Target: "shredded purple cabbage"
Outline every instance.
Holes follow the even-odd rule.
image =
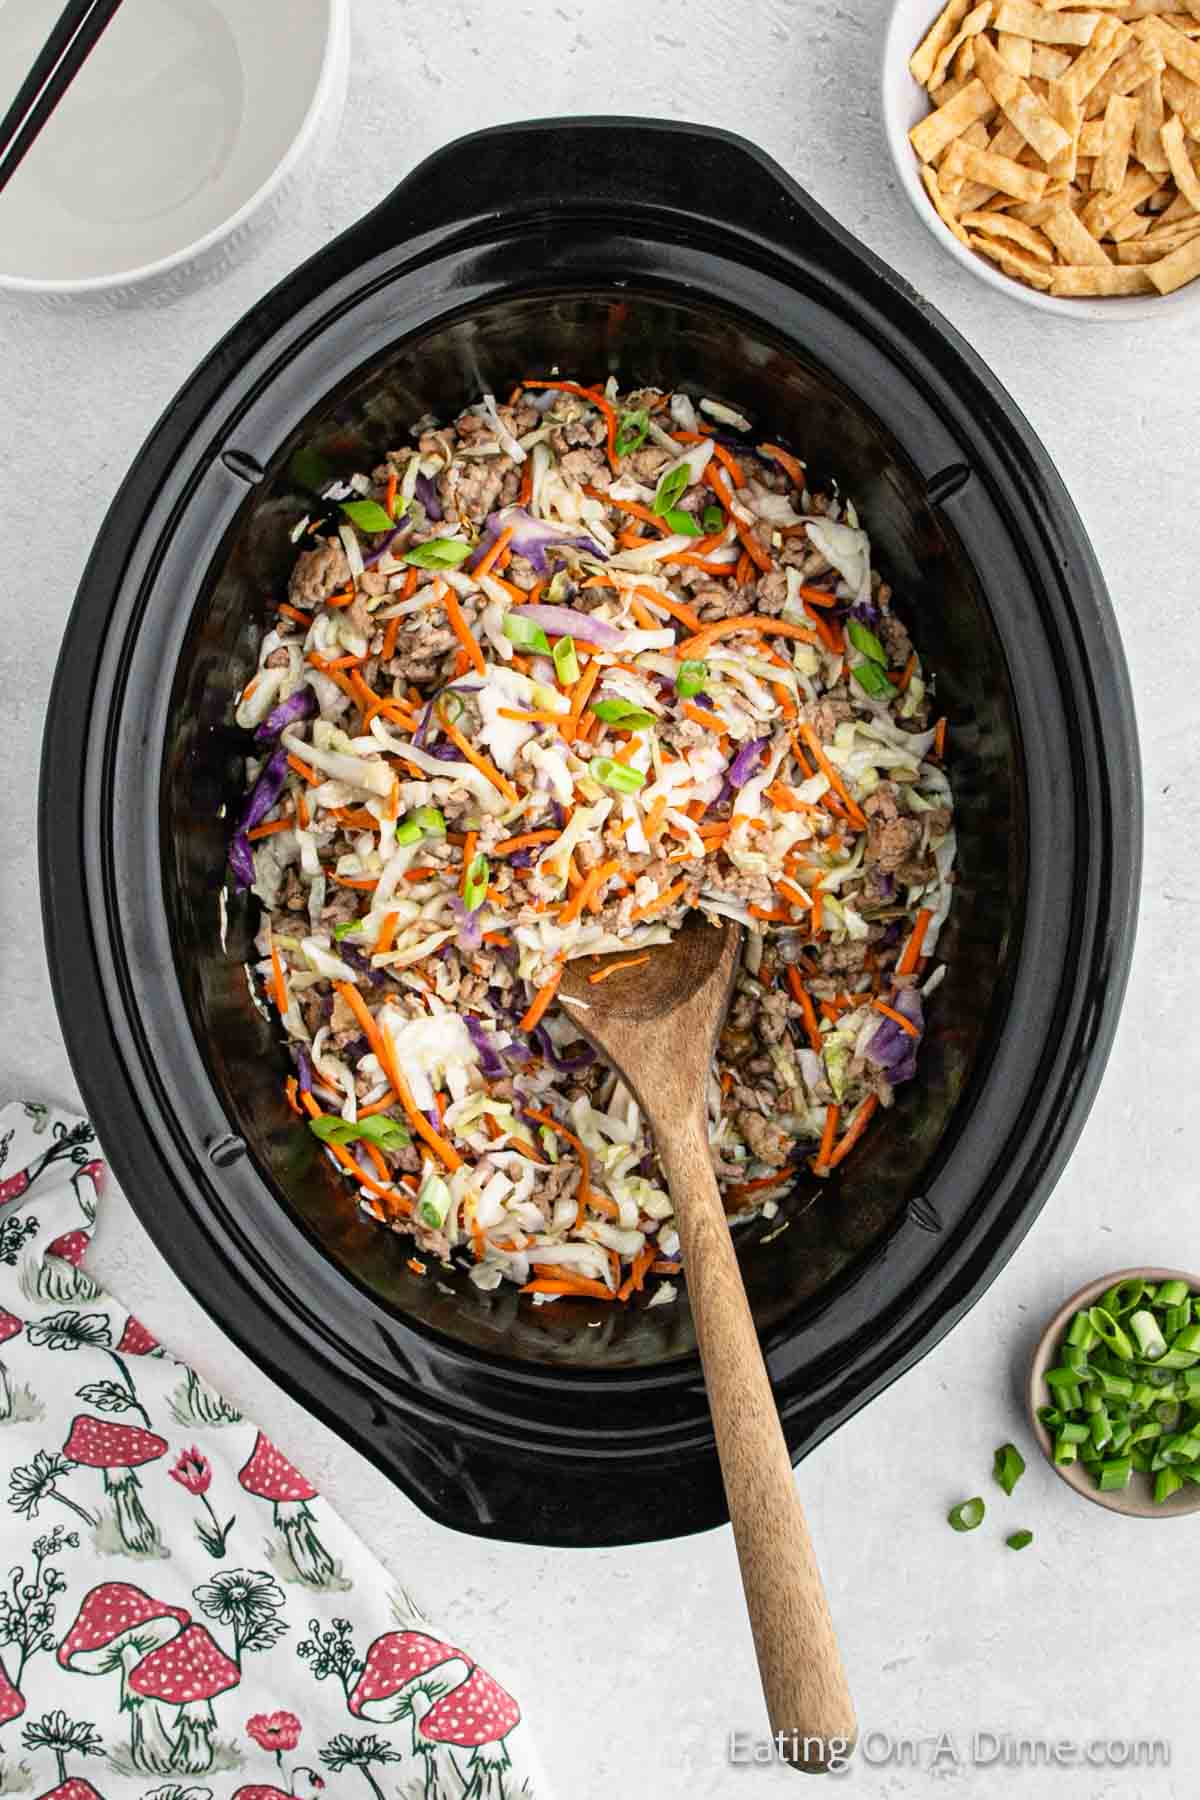
[[[893,1087],[916,1076],[918,1054],[925,1026],[921,997],[917,988],[902,988],[896,994],[893,1005],[917,1030],[918,1035],[913,1035],[886,1016],[865,1047],[866,1058],[882,1070]]]
[[[556,1071],[571,1072],[588,1067],[594,1062],[596,1053],[588,1044],[581,1044],[578,1050],[565,1055],[557,1051],[546,1027],[539,1023],[530,1034],[541,1055]]]
[[[423,474],[418,474],[415,485],[415,497],[423,507],[430,522],[440,522],[443,517],[443,512],[435,484],[431,478]]]
[[[560,605],[518,604],[509,609],[514,617],[522,617],[541,629],[549,637],[576,636],[603,649],[617,649],[623,644],[625,634],[616,627],[592,615]]]
[[[396,538],[409,528],[411,521],[406,514],[385,536],[380,544],[368,555],[363,558],[364,569],[368,569],[375,565],[390,549]]]
[[[479,912],[469,910],[459,894],[449,894],[448,901],[458,927],[455,941],[459,951],[470,953],[480,948],[482,941],[482,931]]]
[[[287,751],[281,748],[274,751],[267,760],[249,794],[229,845],[228,860],[238,890],[250,887],[255,879],[253,857],[247,834],[261,822],[278,801],[287,779]]]
[[[286,728],[314,716],[319,710],[319,702],[311,687],[304,684],[286,700],[276,706],[256,729],[254,735],[258,743],[274,742]]]
[[[351,946],[343,939],[339,947],[341,957],[357,972],[365,975],[373,986],[386,984],[387,976],[384,970],[375,968],[368,957],[357,949]]]
[[[727,780],[732,788],[739,789],[750,779],[762,755],[769,743],[769,738],[763,737],[743,745],[730,765],[727,772]]]
[[[464,568],[470,572],[481,561],[503,531],[511,527],[514,533],[509,545],[513,554],[523,556],[540,576],[548,573],[545,551],[547,547],[556,545],[586,552],[602,560],[607,560],[607,555],[587,536],[573,536],[568,532],[535,519],[522,507],[510,507],[488,515],[485,532],[474,552],[465,562]]]
[[[489,1080],[501,1078],[505,1073],[504,1065],[481,1021],[477,1015],[468,1012],[463,1014],[464,1020],[472,1041],[479,1053],[481,1065],[485,1078]]]
[[[313,1085],[313,1069],[310,1055],[307,1048],[302,1045],[295,1045],[295,1054],[299,1088],[302,1093],[310,1093]]]

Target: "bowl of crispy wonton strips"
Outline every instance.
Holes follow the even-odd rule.
[[[923,220],[952,254],[986,280],[1043,309],[1092,318],[1119,319],[1181,306],[1200,291],[1200,190],[1200,0],[951,0],[935,15],[929,0],[898,0],[889,26],[883,84],[885,125],[900,179]]]

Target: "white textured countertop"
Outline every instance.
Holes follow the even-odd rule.
[[[386,0],[354,0],[354,59],[348,108],[319,192],[233,275],[164,309],[104,314],[39,310],[0,298],[0,406],[6,467],[0,503],[4,568],[0,679],[4,702],[0,1093],[76,1100],[43,966],[36,900],[35,795],[44,704],[76,580],[109,500],[150,425],[201,355],[264,289],[374,202],[420,158],[456,132],[533,114],[617,111],[709,121],[750,135],[963,331],[1032,419],[1078,503],[1111,589],[1132,670],[1145,758],[1147,880],[1130,994],[1101,1094],[1069,1168],[1034,1229],[984,1300],[932,1355],[810,1457],[799,1472],[871,1755],[883,1758],[886,1739],[949,1732],[964,1764],[854,1766],[854,1786],[899,1800],[941,1775],[976,1800],[1003,1794],[1133,1800],[1192,1792],[1200,1732],[1192,1658],[1200,1590],[1199,1521],[1157,1526],[1112,1516],[1073,1498],[1035,1456],[1015,1397],[1035,1325],[1085,1277],[1140,1260],[1196,1266],[1194,1066],[1200,1040],[1193,967],[1200,872],[1196,843],[1200,645],[1195,623],[1200,362],[1193,332],[1152,322],[1121,329],[1049,320],[969,279],[916,222],[890,174],[877,112],[877,64],[887,8],[878,0],[763,0],[732,8],[678,1],[488,5],[456,0],[431,11]],[[729,1531],[627,1551],[568,1553],[480,1543],[435,1528],[366,1463],[283,1395],[222,1338],[153,1250],[122,1197],[110,1189],[92,1266],[159,1332],[269,1429],[452,1634],[525,1666],[521,1687],[561,1800],[617,1795],[696,1800],[796,1792],[793,1774],[726,1762],[727,1733],[761,1729],[761,1707]],[[1167,1738],[1171,1769],[969,1767],[974,1731],[1062,1740]],[[989,1480],[992,1449],[1011,1435],[1027,1449],[1030,1471],[1009,1502]],[[985,1529],[959,1538],[943,1522],[948,1503],[978,1491],[991,1501]],[[1036,1543],[1018,1557],[1004,1549],[1003,1533],[1027,1524]]]

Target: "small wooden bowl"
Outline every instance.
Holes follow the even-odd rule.
[[[1157,1283],[1170,1279],[1186,1280],[1190,1289],[1200,1291],[1200,1276],[1182,1269],[1147,1266],[1125,1268],[1087,1283],[1062,1304],[1037,1343],[1031,1367],[1027,1395],[1030,1423],[1040,1448],[1058,1476],[1079,1495],[1107,1509],[1132,1517],[1151,1519],[1173,1518],[1200,1511],[1200,1486],[1188,1482],[1162,1504],[1155,1503],[1149,1478],[1136,1470],[1126,1490],[1102,1491],[1097,1487],[1089,1470],[1079,1462],[1063,1465],[1054,1462],[1052,1439],[1036,1412],[1050,1400],[1043,1375],[1056,1362],[1064,1335],[1074,1313],[1096,1302],[1106,1290],[1124,1280],[1137,1277]]]

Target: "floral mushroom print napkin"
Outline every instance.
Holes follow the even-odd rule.
[[[519,1702],[465,1651],[441,1639],[285,1455],[93,1282],[82,1268],[104,1170],[89,1122],[29,1102],[0,1109],[0,1569],[0,1746],[0,1793],[28,1793],[32,1800],[546,1800]]]

